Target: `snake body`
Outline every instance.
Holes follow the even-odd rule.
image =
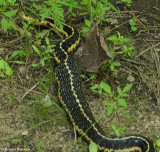
[[[100,151],[111,152],[155,152],[153,144],[148,138],[140,135],[128,135],[118,138],[114,139],[106,138],[106,137],[103,131],[100,127],[96,122],[93,116],[90,108],[83,92],[82,81],[78,69],[77,69],[75,61],[72,56],[72,53],[75,49],[80,41],[80,36],[77,30],[72,27],[68,25],[64,25],[63,29],[65,34],[66,38],[59,43],[56,47],[54,53],[54,57],[58,65],[56,71],[56,75],[59,88],[58,91],[59,98],[69,116],[72,123],[74,127],[75,127],[79,134],[83,135],[85,139],[89,142],[94,142],[97,144]],[[55,25],[49,21],[37,21],[37,20],[31,23],[37,25],[44,25],[50,28]],[[25,21],[29,21],[31,19],[28,17],[23,15],[22,17]],[[57,29],[60,31],[62,30]]]

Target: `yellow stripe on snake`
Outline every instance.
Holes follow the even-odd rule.
[[[77,69],[75,61],[72,56],[73,52],[80,41],[80,36],[77,30],[72,27],[68,25],[64,25],[63,30],[60,29],[54,25],[54,21],[50,20],[40,21],[24,15],[21,15],[22,19],[28,22],[32,19],[33,20],[32,25],[41,25],[45,26],[49,28],[56,28],[60,32],[62,32],[66,37],[63,41],[56,45],[54,53],[54,57],[58,64],[56,71],[56,75],[59,88],[59,98],[69,116],[72,123],[74,127],[75,127],[79,134],[83,135],[85,139],[89,142],[95,142],[97,145],[100,151],[109,152],[155,152],[153,144],[149,139],[143,136],[139,135],[127,135],[119,138],[113,139],[107,138],[102,130],[93,117],[92,113],[86,100],[84,93],[83,94],[82,82],[81,78]]]

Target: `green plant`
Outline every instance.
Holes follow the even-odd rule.
[[[156,148],[157,146],[157,150],[159,151],[156,152],[160,152],[160,140],[158,140],[160,139],[156,140],[155,144],[154,144]]]
[[[97,22],[98,23],[105,22],[111,20],[110,18],[105,18],[105,15],[106,11],[110,10],[111,9],[112,9],[118,13],[120,16],[120,13],[111,3],[106,0],[99,0],[101,1],[93,0],[83,0],[82,2],[81,0],[81,5],[84,6],[86,6],[87,9],[89,14],[90,18],[89,20],[85,19],[86,28],[85,26],[82,30],[83,35],[86,36],[86,33],[89,31],[94,20],[94,18]]]
[[[130,18],[129,23],[131,27],[132,31],[135,31],[133,32],[137,31],[137,27],[135,26],[136,24],[136,20],[135,19],[131,19]]]
[[[76,13],[73,11],[74,7],[79,6],[78,2],[74,0],[65,0],[67,1],[63,1],[70,4],[70,6],[68,8],[68,12],[70,13],[67,18],[70,19],[74,20],[73,17],[76,17]]]
[[[45,43],[47,44],[41,45],[38,47],[40,48],[39,50],[37,46],[36,45],[38,42],[39,44],[39,37],[38,39],[37,37],[38,41],[35,42],[35,45],[33,43],[32,46],[33,50],[37,53],[40,58],[40,63],[33,63],[32,66],[35,67],[41,66],[45,66],[46,62],[49,63],[50,63],[51,59],[53,58],[51,54],[54,50],[53,47],[54,49],[55,45],[51,45],[49,41],[48,37],[45,37]],[[15,60],[11,62],[13,63],[20,64],[25,64],[25,62],[23,61],[25,57],[27,59],[30,53],[31,52],[26,51],[28,50],[27,48],[24,50],[17,50],[13,52],[9,58],[10,60],[13,59]],[[40,32],[39,36],[41,34]]]
[[[133,1],[129,0],[122,0],[120,1],[127,4],[127,7],[131,7],[131,2]]]
[[[50,61],[53,57],[49,54],[54,51],[53,48],[54,47],[56,46],[54,45],[50,45],[49,39],[46,37],[45,40],[47,45],[41,45],[40,48],[42,49],[38,49],[35,45],[32,45],[33,50],[38,54],[41,59],[40,58],[40,64],[36,64],[32,64],[32,66],[36,67],[40,65],[41,64],[43,66],[44,66],[46,62],[50,62]]]
[[[117,61],[115,61],[112,59],[108,61],[108,63],[103,64],[101,67],[102,70],[108,68],[109,67],[112,71],[117,73],[119,71],[115,68],[121,66],[121,63]]]
[[[13,74],[13,70],[5,60],[1,59],[0,62],[0,77],[4,77],[5,75],[10,76]]]
[[[12,143],[13,142],[17,144],[18,143],[19,143],[23,142],[19,139],[12,139]]]
[[[72,0],[60,1],[60,0],[56,2],[59,4],[61,4],[69,7],[68,10],[70,12],[69,19],[72,16],[76,17],[76,13],[73,10],[73,8],[79,9],[81,12],[78,14],[84,16],[89,15],[89,19],[85,19],[85,22],[86,26],[82,31],[83,35],[86,36],[86,33],[89,31],[94,20],[95,18],[98,23],[109,21],[111,19],[105,18],[105,14],[108,10],[112,9],[118,13],[120,16],[120,12],[107,0],[99,0],[101,1],[95,0],[82,0],[79,4],[76,0]]]
[[[16,4],[15,5],[16,1],[17,0],[1,0],[0,3],[0,11],[2,12],[6,11],[8,8],[13,8]]]
[[[121,53],[123,52],[125,57],[127,55],[131,58],[135,57],[134,56],[134,53],[132,52],[136,49],[135,48],[130,42],[128,45],[124,45],[122,49],[122,52],[118,52]]]
[[[116,95],[114,91],[112,91],[110,86],[104,82],[103,81],[98,85],[92,86],[90,89],[94,92],[98,93],[99,95],[103,95],[102,94],[110,97],[111,99],[112,100],[108,102],[104,101],[102,102],[107,106],[108,106],[107,112],[106,113],[107,115],[111,115],[113,112],[114,111],[121,110],[122,113],[125,113],[124,109],[128,108],[128,106],[125,98],[129,96],[127,93],[132,87],[133,84],[130,84],[126,85],[122,90],[118,85],[117,90],[118,95]]]
[[[51,16],[54,17],[54,23],[59,27],[62,29],[63,27],[64,21],[64,17],[62,5],[67,6],[68,6],[68,10],[69,14],[67,15],[70,20],[72,16],[73,17],[76,17],[76,13],[74,10],[74,8],[81,10],[79,11],[79,15],[89,15],[89,19],[85,19],[85,22],[86,26],[82,31],[83,35],[86,36],[86,33],[89,31],[94,20],[95,18],[98,23],[109,21],[111,19],[105,18],[105,14],[108,10],[112,9],[118,13],[120,16],[120,12],[107,0],[99,0],[101,1],[95,0],[83,0],[78,3],[76,0],[68,0],[64,1],[60,0],[57,0],[53,2],[52,0],[46,0],[48,1],[44,1],[43,4],[39,5],[33,3],[32,8],[24,7],[24,8],[37,16],[40,16],[36,13],[37,11],[39,12],[42,19],[42,20],[46,18]],[[49,6],[51,7],[48,7]]]
[[[46,18],[47,17],[53,16],[54,18],[54,22],[58,27],[63,28],[64,18],[63,10],[62,5],[61,3],[60,5],[61,0],[56,0],[54,1],[50,0],[46,0],[48,1],[44,1],[44,5],[40,6],[42,5],[34,5],[35,8],[40,11],[41,17],[42,15],[42,20]],[[51,7],[48,7],[49,6]]]
[[[38,152],[40,152],[44,150],[45,144],[44,145],[43,140],[40,140],[39,144],[36,145],[36,146],[38,150]]]
[[[2,19],[1,20],[1,25],[4,32],[6,32],[11,29],[16,27],[14,25],[14,24],[12,20],[13,20],[13,18],[17,12],[19,10],[17,9],[13,9],[13,8],[16,4],[15,5],[16,0],[1,0],[0,5],[0,11],[3,15]]]
[[[115,68],[116,67],[122,66],[121,65],[121,63],[117,61],[111,61],[113,60],[109,61],[110,67],[110,68],[112,71],[116,71]]]
[[[118,35],[114,35],[107,38],[107,40],[108,40],[112,41],[115,46],[117,45],[121,45],[125,43],[125,42],[129,42],[131,40],[127,38],[124,38],[123,35],[122,37],[118,31],[117,34]]]
[[[115,132],[111,132],[110,135],[112,135],[116,134],[117,137],[122,136],[120,135],[126,134],[126,126],[121,127],[123,128],[119,128],[117,129],[115,125],[111,125],[111,126],[114,131]]]
[[[87,79],[87,81],[90,81],[93,82],[93,80],[95,80],[97,78],[97,74],[96,73],[90,72],[87,73],[87,75],[84,75],[82,74],[81,77]],[[88,76],[87,76],[88,75]]]
[[[118,31],[117,34],[118,35],[114,35],[107,38],[106,40],[109,40],[113,42],[113,47],[110,47],[110,52],[112,56],[113,60],[116,53],[117,54],[123,54],[125,56],[127,55],[132,58],[134,57],[134,55],[133,51],[135,48],[132,44],[130,39],[128,38],[124,38],[123,35],[122,37]],[[117,46],[122,46],[122,47],[121,51],[116,51],[113,49]]]
[[[98,148],[96,144],[97,143],[91,142],[89,146],[89,152],[97,152],[98,150]]]
[[[21,59],[22,61],[23,57],[25,57],[27,55],[25,51],[23,50],[18,50],[14,51],[10,57],[11,58],[9,59],[14,58],[16,57]]]
[[[81,32],[83,33],[83,37],[84,35],[85,37],[90,30],[92,25],[92,22],[87,19],[84,20],[85,22],[86,27],[83,28]]]

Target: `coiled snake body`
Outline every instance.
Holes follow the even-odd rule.
[[[79,134],[83,135],[86,140],[90,142],[93,141],[98,145],[99,150],[107,152],[155,152],[154,147],[152,142],[147,138],[143,136],[139,135],[127,135],[123,137],[112,139],[106,138],[106,137],[103,131],[96,122],[94,118],[84,95],[82,85],[82,81],[78,72],[75,61],[72,57],[72,53],[80,41],[80,36],[76,29],[68,25],[64,25],[63,31],[57,28],[60,31],[66,35],[66,39],[65,39],[56,46],[54,53],[54,57],[58,64],[56,71],[56,75],[59,88],[59,98],[69,116],[74,127],[75,127]],[[32,24],[37,25],[44,25],[50,28],[56,25],[49,21],[41,21],[33,20]],[[22,19],[30,22],[31,18],[21,14]]]

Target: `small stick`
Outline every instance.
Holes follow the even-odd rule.
[[[38,81],[32,88],[25,92],[23,96],[22,95],[22,100],[23,100],[25,96],[31,92],[34,88],[36,88],[39,83]]]
[[[157,46],[160,45],[160,42],[156,44],[151,47],[148,48],[143,51],[138,55],[135,57],[135,59],[142,55],[143,54],[151,49],[152,49]]]
[[[123,58],[120,60],[128,62],[139,65],[143,65],[144,67],[144,64],[140,62],[135,61],[130,59],[125,59]]]

